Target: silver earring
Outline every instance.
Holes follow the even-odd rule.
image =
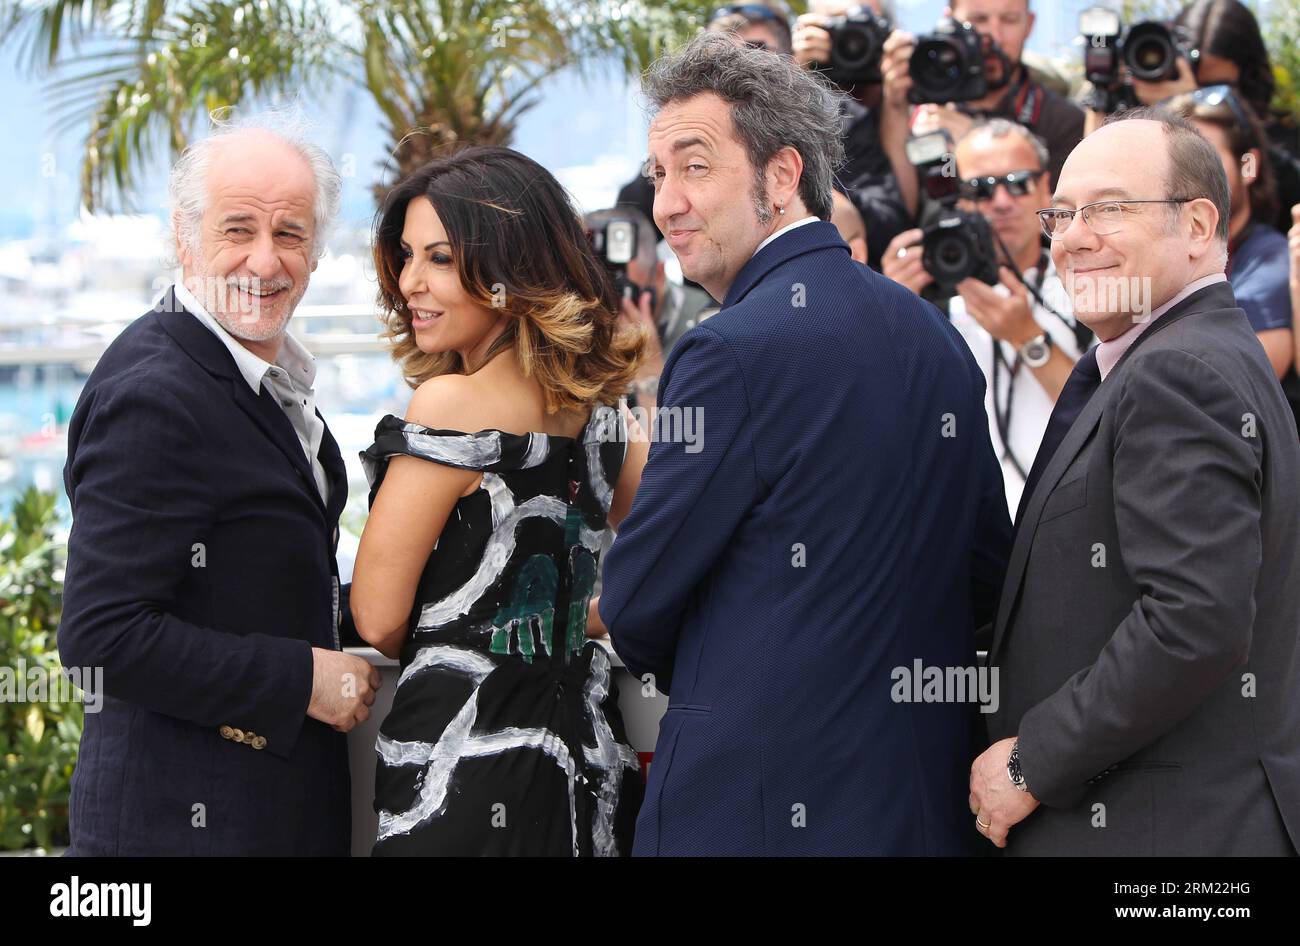
[[[782,206],[778,206],[778,208],[780,215],[784,215],[785,213],[785,208]]]

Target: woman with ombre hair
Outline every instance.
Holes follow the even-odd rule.
[[[385,416],[363,458],[370,484],[370,515],[361,539],[351,592],[351,609],[361,637],[402,665],[393,707],[379,730],[375,809],[380,817],[375,855],[612,855],[629,853],[643,786],[637,756],[627,743],[606,651],[586,634],[603,530],[617,525],[630,507],[646,457],[645,437],[628,436],[629,415],[618,405],[634,374],[644,339],[619,321],[619,298],[562,186],[540,165],[511,149],[478,146],[436,159],[397,184],[377,216],[374,245],[380,303],[395,358],[415,393],[404,418]]]

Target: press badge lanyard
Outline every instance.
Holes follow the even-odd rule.
[[[1009,365],[1002,351],[1002,343],[995,337],[992,341],[993,351],[992,380],[995,421],[1003,449],[1003,460],[1009,460],[1023,481],[1027,479],[1027,471],[1014,454],[1009,441],[1012,418],[1014,383],[1022,365],[1018,351]],[[1031,294],[1036,296],[1040,293],[1047,267],[1047,253],[1043,251],[1040,256]],[[1000,388],[999,375],[1003,367],[1008,373],[1005,407],[999,404],[1000,399],[999,392]]]

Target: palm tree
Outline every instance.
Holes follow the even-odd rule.
[[[718,0],[529,0],[188,0],[4,0],[0,10],[0,46],[20,45],[27,69],[54,79],[56,131],[91,123],[82,159],[82,199],[90,210],[104,206],[114,189],[121,202],[129,200],[134,173],[164,141],[174,155],[183,149],[209,112],[248,100],[347,83],[364,90],[382,112],[397,175],[405,174],[451,143],[509,144],[520,116],[535,103],[539,84],[571,66],[587,74],[612,65],[631,75],[700,28]]]

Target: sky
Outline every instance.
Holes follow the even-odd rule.
[[[633,83],[613,74],[591,83],[564,73],[542,86],[539,103],[519,124],[513,146],[554,172],[586,212],[611,205],[619,186],[635,175],[643,156],[647,120],[636,97]],[[30,77],[18,62],[13,45],[0,49],[0,102],[4,102],[0,139],[0,241],[36,236],[54,240],[79,212],[80,155],[86,125],[55,137],[51,127],[49,81]],[[364,93],[339,85],[330,89],[313,89],[307,109],[319,123],[318,140],[351,175],[345,178],[341,219],[346,223],[364,225],[374,212],[370,186],[387,150],[377,111]],[[1044,54],[1068,55],[1078,11],[1090,4],[1076,0],[1054,3],[1038,1],[1034,6],[1038,19],[1029,47]],[[165,202],[167,155],[160,155],[142,175],[134,210],[160,215]],[[920,32],[930,28],[944,9],[944,0],[895,0],[901,26]]]

